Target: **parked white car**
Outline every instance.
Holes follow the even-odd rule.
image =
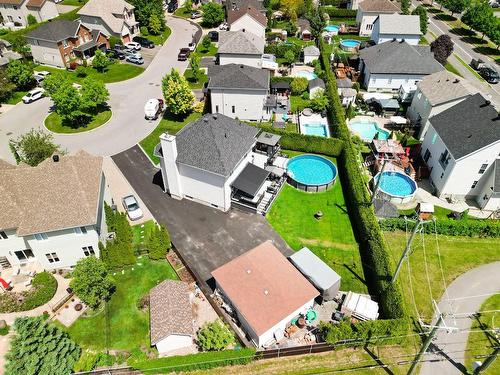
[[[130,220],[134,221],[139,219],[143,217],[143,213],[134,195],[128,195],[122,199],[122,201],[124,208],[125,209]]]
[[[228,31],[229,31],[230,27],[230,25],[226,22],[225,22],[221,24],[220,23],[219,30]]]
[[[139,43],[135,42],[129,42],[125,44],[125,46],[126,48],[138,51],[141,50],[141,45]]]
[[[188,47],[191,52],[194,52],[196,48],[196,43],[194,42],[192,42],[188,44]]]
[[[38,72],[35,71],[33,75],[38,85],[40,85],[49,74],[50,76],[50,72],[46,71],[42,71]]]
[[[30,91],[24,96],[22,97],[22,101],[26,104],[32,103],[33,102],[43,97],[44,95],[44,90],[41,88],[37,88]]]

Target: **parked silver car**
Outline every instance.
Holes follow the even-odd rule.
[[[123,206],[126,211],[129,218],[131,221],[137,220],[143,217],[143,213],[134,195],[128,195],[123,198],[122,201]]]

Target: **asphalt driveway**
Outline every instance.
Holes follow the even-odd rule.
[[[162,192],[160,171],[152,165],[137,145],[128,150],[111,157],[115,163],[149,209],[158,222],[166,225],[171,235],[173,244],[198,280],[207,282],[211,277],[211,271],[267,240],[272,240],[277,248],[286,256],[291,255],[292,251],[278,234],[273,230],[264,217],[260,215],[233,210],[227,213],[187,200],[177,201]]]

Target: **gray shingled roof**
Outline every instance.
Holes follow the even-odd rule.
[[[30,38],[48,41],[58,42],[71,37],[75,37],[76,34],[81,23],[76,21],[60,20],[56,20],[41,25],[37,28],[27,34],[27,37]]]
[[[394,41],[390,41],[360,50],[359,53],[361,59],[371,73],[388,74],[420,74],[425,75],[434,73],[443,70],[443,66],[435,60],[429,46],[412,46],[405,42]]]
[[[308,45],[310,46],[306,46],[303,51],[305,57],[306,56],[320,56],[320,51],[317,47],[313,45]]]
[[[358,4],[358,8],[365,12],[384,13],[398,13],[400,10],[397,2],[388,0],[365,0]]]
[[[339,79],[336,79],[337,87],[338,88],[352,88],[353,84],[351,80],[348,78],[343,78]]]
[[[178,150],[177,162],[195,167],[228,177],[240,161],[251,148],[255,142],[259,129],[223,115],[219,114],[208,114],[197,120],[187,125],[176,135],[177,150]]]
[[[494,143],[500,141],[500,118],[496,110],[491,104],[487,104],[486,99],[479,93],[468,98],[463,101],[431,118],[429,121],[436,130],[455,160],[459,159],[476,151]]]
[[[420,17],[417,15],[405,15],[394,13],[396,14],[380,14],[374,24],[378,22],[379,26],[380,34],[396,34],[417,35],[421,35],[420,24]]]
[[[208,73],[209,79],[208,88],[232,88],[255,89],[260,89],[265,90],[269,89],[269,72],[268,70],[237,64],[230,64],[226,65],[216,65],[208,68]]]
[[[433,106],[470,95],[475,91],[467,81],[460,77],[444,69],[443,71],[437,72],[426,77],[421,81],[417,83],[417,86],[430,103]]]
[[[496,159],[494,166],[495,169],[494,170],[495,175],[494,176],[494,182],[493,191],[496,192],[500,192],[500,159]]]
[[[319,87],[320,88],[325,89],[325,85],[324,81],[320,78],[313,78],[315,79],[311,80],[308,82],[308,86],[309,90]]]
[[[244,54],[261,55],[264,53],[265,41],[263,38],[259,38],[251,32],[239,30],[240,31],[227,31],[219,33],[219,38],[218,53],[235,54]]]

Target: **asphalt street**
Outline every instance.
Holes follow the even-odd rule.
[[[183,19],[168,17],[167,22],[172,31],[171,35],[153,60],[142,74],[132,79],[107,85],[110,95],[109,104],[113,112],[111,120],[106,124],[94,130],[84,133],[63,135],[54,133],[55,142],[71,152],[83,149],[93,154],[107,156],[116,154],[131,147],[147,136],[156,126],[158,121],[148,121],[144,119],[144,105],[149,98],[162,97],[161,86],[161,78],[173,68],[184,71],[189,61],[177,62],[177,53],[179,49],[188,45],[197,29],[189,22]],[[8,140],[26,132],[33,128],[43,128],[44,119],[49,113],[51,102],[47,97],[34,103],[26,105],[21,103],[0,116],[0,158],[9,161],[14,161],[8,146]]]

